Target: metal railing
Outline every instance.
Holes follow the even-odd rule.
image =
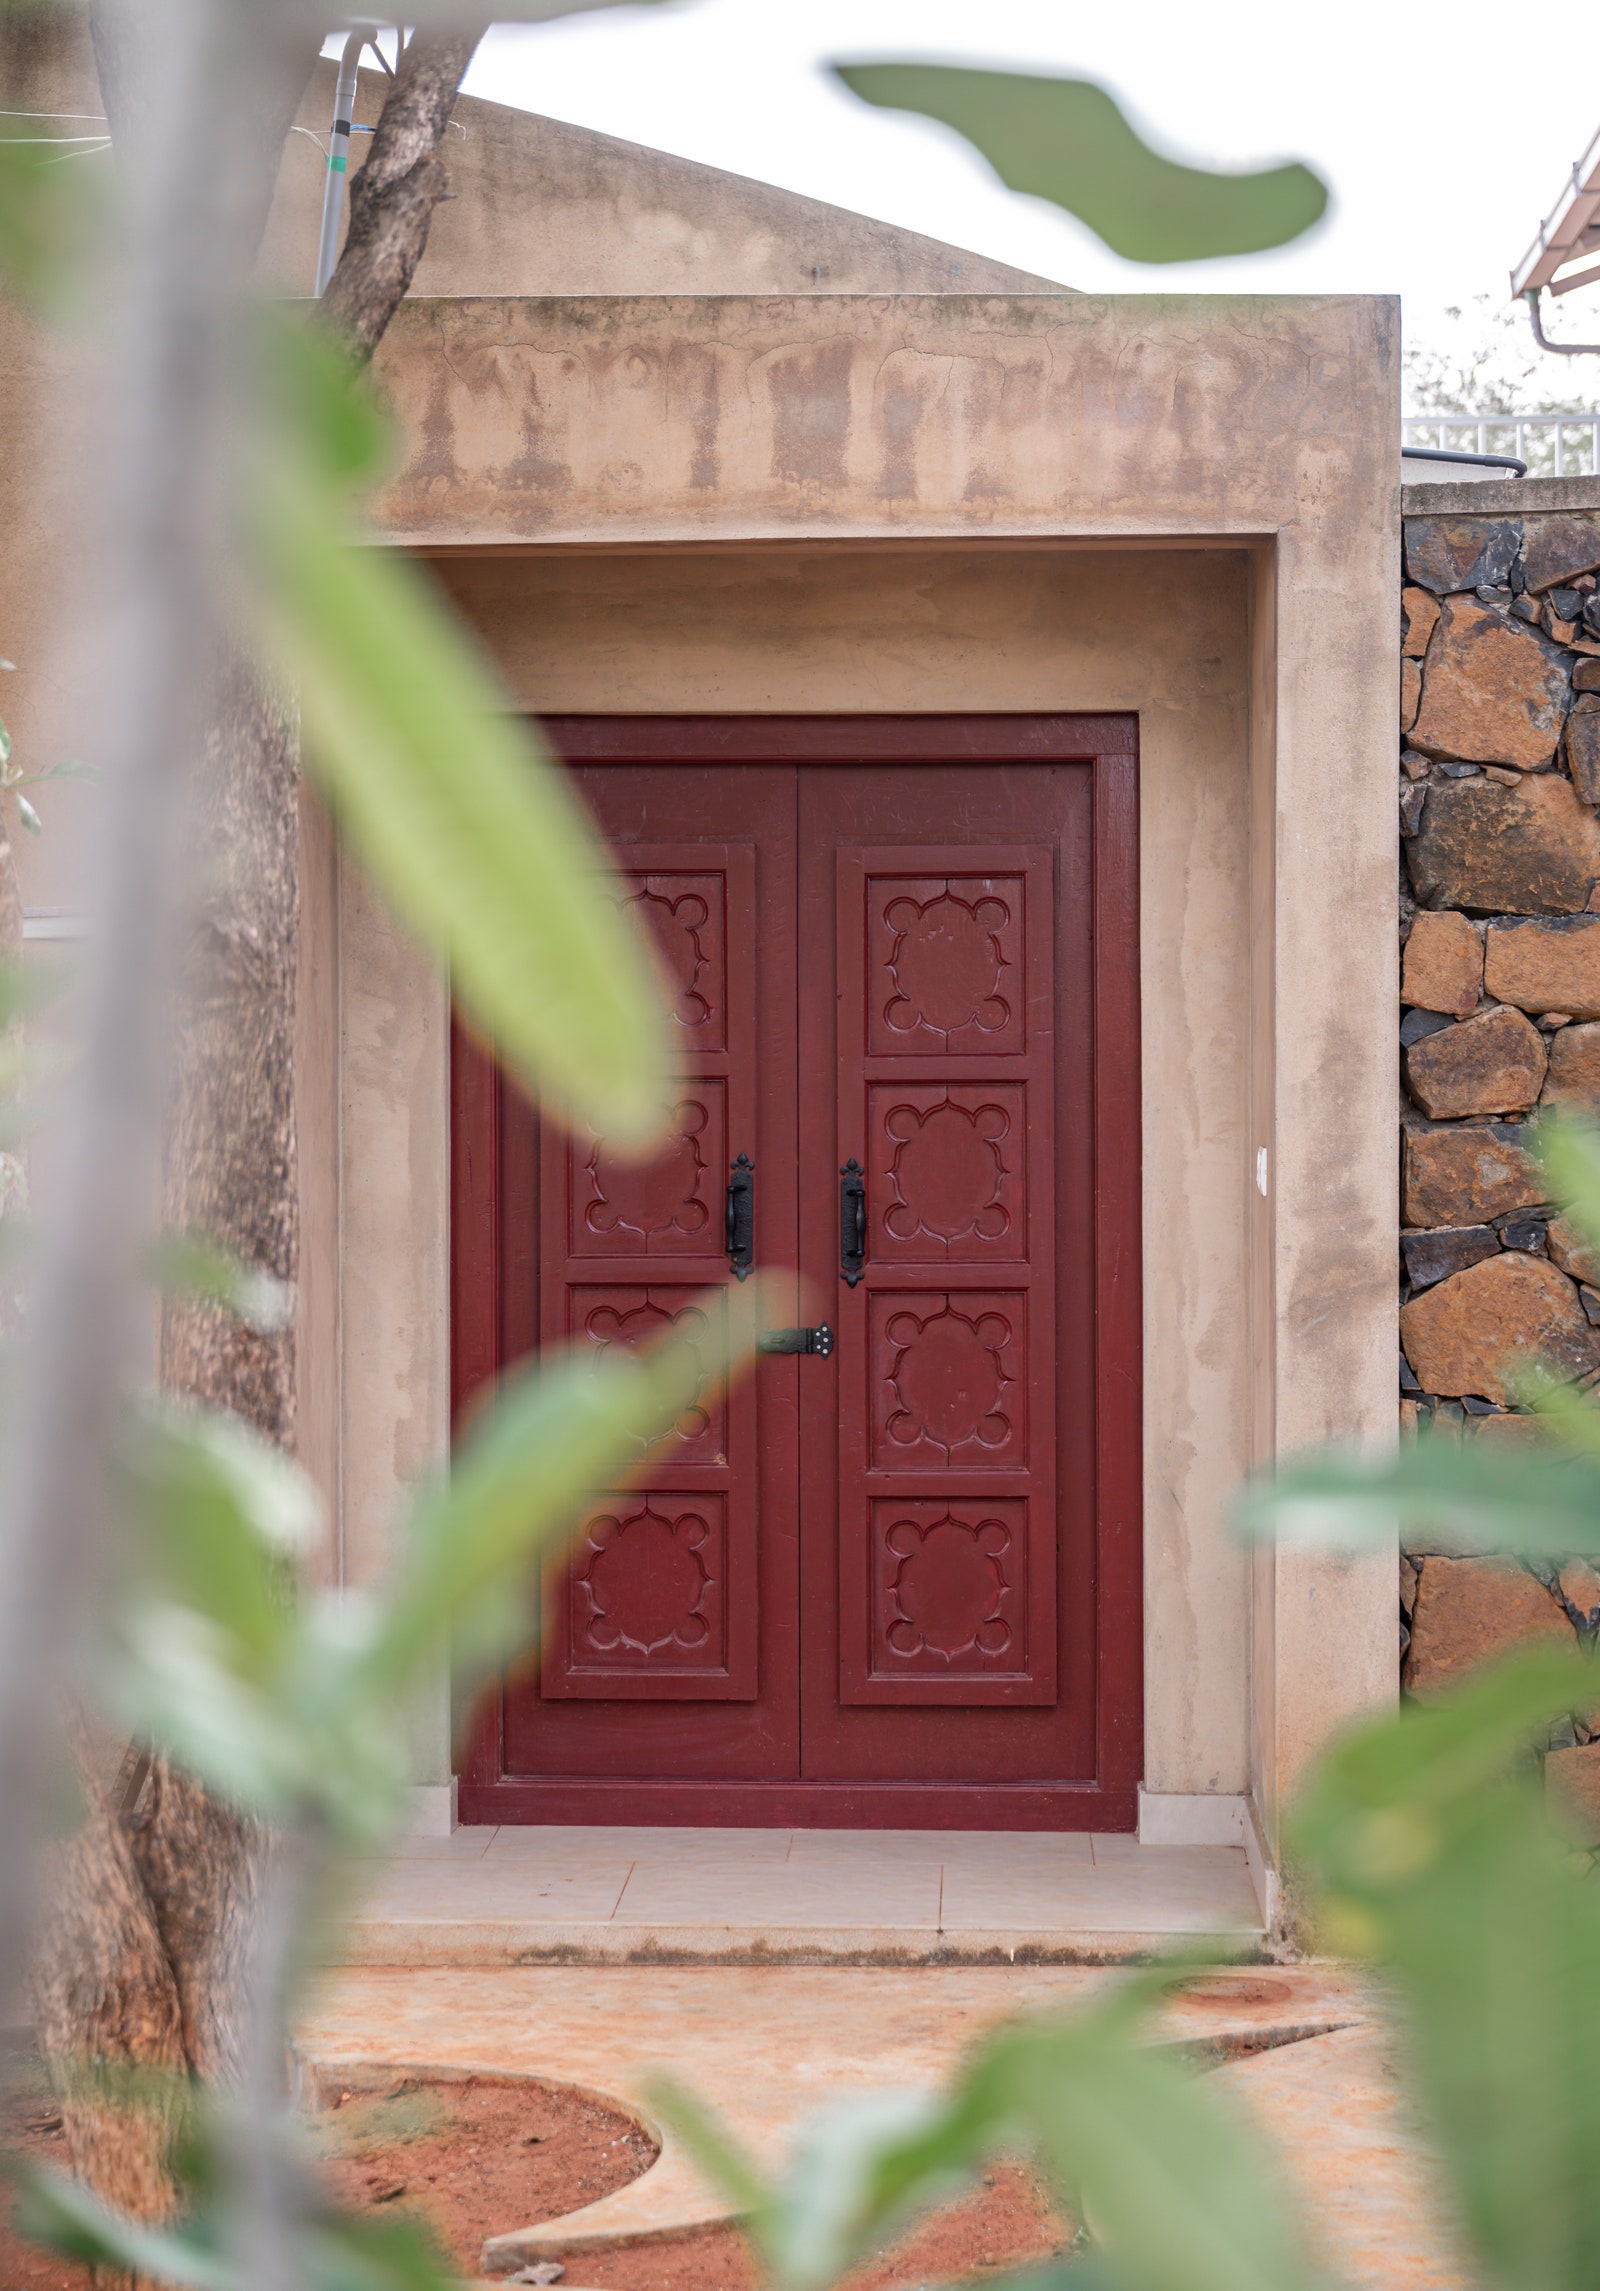
[[[1600,414],[1551,414],[1507,415],[1492,413],[1414,415],[1402,420],[1403,445],[1480,454],[1511,454],[1528,463],[1530,473],[1563,476],[1600,473]]]

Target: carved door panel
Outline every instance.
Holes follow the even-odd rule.
[[[543,1126],[538,1151],[539,1341],[606,1349],[649,1342],[674,1324],[693,1341],[728,1285],[725,1208],[729,1165],[741,1152],[756,1162],[756,1245],[769,1262],[793,1257],[792,1106],[794,1082],[792,948],[793,772],[678,772],[580,771],[579,780],[618,858],[617,892],[650,926],[671,992],[676,1054],[667,1145],[644,1162],[616,1154],[604,1139]],[[507,1749],[522,1771],[793,1773],[797,1765],[793,1634],[795,1362],[773,1361],[726,1393],[695,1401],[637,1483],[607,1491],[581,1531],[573,1558],[547,1589],[542,1663],[534,1690],[507,1703]]]
[[[870,770],[809,774],[801,786],[802,911],[831,923],[823,953],[833,989],[801,996],[803,1069],[833,1078],[826,1118],[818,1107],[802,1155],[802,1262],[836,1302],[838,1395],[804,1386],[804,1765],[809,1773],[1005,1781],[1093,1772],[1092,1466],[1072,1406],[1071,1367],[1087,1368],[1087,1204],[1073,1194],[1086,1169],[1088,773],[1068,767],[972,773],[948,767],[917,773]],[[860,1272],[804,1254],[845,1239],[851,1215],[860,1217]],[[828,1194],[853,1161],[862,1170],[863,1206],[830,1219]]]

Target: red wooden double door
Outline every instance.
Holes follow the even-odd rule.
[[[747,1265],[799,1268],[803,1311],[730,1392],[696,1401],[634,1483],[605,1495],[545,1607],[542,1661],[509,1675],[478,1727],[463,1784],[464,1819],[1027,1827],[1132,1826],[1140,1747],[1138,1077],[1135,754],[1131,719],[590,719],[551,726],[615,855],[618,893],[650,924],[671,984],[679,1069],[667,1146],[643,1165],[537,1121],[479,1052],[456,1045],[455,1260],[457,1393],[543,1342],[629,1347],[674,1328],[704,1336]]]

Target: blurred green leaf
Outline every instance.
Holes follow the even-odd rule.
[[[182,2287],[184,2291],[235,2291],[236,2273],[209,2239],[202,2240],[184,2227],[154,2228],[115,2212],[79,2182],[13,2155],[0,2159],[5,2174],[20,2191],[13,2215],[14,2230],[26,2239],[91,2268],[124,2269],[152,2283]]]
[[[248,1326],[262,1333],[273,1333],[287,1326],[293,1311],[293,1293],[287,1284],[194,1231],[164,1235],[152,1253],[151,1269],[159,1284],[170,1293],[189,1295],[222,1305]]]
[[[1550,1180],[1551,1197],[1565,1205],[1592,1245],[1600,1246],[1600,1135],[1591,1124],[1558,1112],[1542,1115],[1535,1132],[1536,1153]]]
[[[1295,1543],[1354,1545],[1391,1540],[1397,1523],[1451,1531],[1466,1543],[1513,1553],[1600,1551],[1600,1466],[1581,1455],[1491,1448],[1487,1443],[1423,1434],[1391,1455],[1373,1457],[1332,1449],[1286,1465],[1275,1476],[1248,1487],[1236,1514],[1243,1534]]]
[[[347,492],[377,483],[396,457],[396,436],[371,392],[353,379],[348,357],[333,339],[282,311],[267,310],[259,315],[267,331],[266,350],[277,400],[276,412],[295,448],[307,456],[316,481]]]
[[[40,772],[23,776],[14,784],[24,787],[68,780],[98,784],[98,774],[94,767],[79,759],[66,758],[48,766]]]
[[[1580,1658],[1543,1653],[1498,1666],[1449,1695],[1357,1732],[1325,1761],[1291,1823],[1291,1844],[1305,1872],[1329,1894],[1328,1940],[1374,1953],[1400,1986],[1410,2077],[1440,2142],[1458,2207],[1491,2279],[1520,2291],[1586,2291],[1600,2276],[1600,2177],[1592,2167],[1600,2112],[1600,1891],[1559,1842],[1546,1818],[1529,1752],[1538,1730],[1593,1691],[1595,1669]]]
[[[611,892],[603,849],[562,772],[528,723],[517,718],[471,637],[439,601],[421,569],[382,547],[351,547],[343,490],[327,474],[351,459],[327,410],[302,426],[315,435],[260,488],[257,520],[266,610],[279,656],[300,690],[309,764],[330,796],[346,838],[409,929],[446,967],[459,1006],[549,1110],[568,1123],[584,1123],[622,1146],[640,1146],[661,1132],[669,1098],[666,1013],[657,963],[641,927]],[[307,366],[319,377],[309,396],[313,409],[328,395],[321,352]]]
[[[10,133],[0,133],[0,284],[27,301],[47,308],[59,306],[77,283],[84,253],[107,203],[106,159],[93,156],[90,143],[57,139],[48,120],[36,123],[13,120],[0,122]]]
[[[834,65],[838,77],[856,94],[873,105],[922,114],[950,125],[975,145],[1010,189],[1043,197],[1079,217],[1117,254],[1142,263],[1170,263],[1259,252],[1294,240],[1322,218],[1329,200],[1326,187],[1308,167],[1294,162],[1259,171],[1231,173],[1194,168],[1161,156],[1143,141],[1107,90],[1085,80],[972,69],[906,61]]]
[[[665,1433],[709,1378],[714,1384],[730,1366],[726,1356],[708,1359],[706,1346],[674,1339],[631,1353],[574,1353],[543,1360],[508,1383],[454,1452],[449,1478],[422,1492],[415,1507],[407,1560],[384,1615],[369,1659],[371,1676],[393,1686],[407,1679],[448,1628],[464,1668],[487,1666],[522,1642],[529,1624],[519,1584],[532,1593],[534,1561],[545,1546],[573,1529],[596,1492],[637,1468],[641,1429],[649,1441]],[[740,1297],[744,1318],[736,1358],[743,1358],[753,1340],[748,1303]]]
[[[726,2132],[676,2088],[657,2089],[654,2103],[740,2210],[779,2291],[819,2291],[928,2204],[946,2200],[995,2152],[1026,2147],[1041,2159],[1070,2205],[1092,2222],[1104,2256],[1092,2268],[1051,2270],[1041,2279],[1077,2291],[1108,2278],[1129,2291],[1298,2291],[1316,2282],[1267,2163],[1246,2127],[1181,2058],[1144,2040],[1141,2020],[1152,2000],[1183,1976],[1179,1965],[1129,1980],[1119,1993],[1071,2017],[1040,2017],[1002,2027],[976,2051],[943,2100],[916,2094],[882,2094],[823,2112],[803,2133],[785,2183],[771,2189]]]
[[[175,2286],[180,2291],[251,2291],[251,2276],[229,2247],[218,2199],[226,2193],[209,2157],[195,2179],[205,2197],[190,2217],[167,2227],[152,2227],[114,2211],[80,2183],[14,2156],[3,2159],[4,2172],[21,2191],[12,2222],[23,2237],[90,2268],[126,2271],[149,2283]],[[414,2219],[343,2215],[316,2206],[301,2231],[296,2252],[305,2291],[457,2291],[450,2269],[424,2227]]]
[[[729,2200],[746,2230],[763,2251],[775,2241],[773,2226],[779,2200],[777,2188],[728,2126],[677,2079],[662,2075],[652,2079],[645,2097],[670,2130],[676,2133],[711,2183]]]
[[[151,1413],[130,1441],[127,1468],[141,1534],[132,1575],[109,1604],[110,1648],[99,1683],[133,1736],[164,1748],[219,1793],[278,1819],[309,1807],[341,1837],[365,1842],[383,1833],[404,1789],[404,1733],[395,1715],[406,1694],[453,1642],[465,1665],[491,1661],[524,1645],[540,1553],[575,1528],[593,1491],[631,1476],[645,1450],[730,1363],[709,1311],[693,1344],[681,1338],[634,1353],[575,1354],[512,1379],[457,1447],[449,1476],[416,1498],[405,1556],[385,1594],[296,1595],[290,1562],[315,1544],[320,1502],[299,1468],[232,1420],[174,1408]],[[726,1305],[738,1359],[751,1350],[762,1285]]]
[[[18,793],[16,799],[20,820],[25,829],[32,834],[39,835],[43,833],[43,823],[36,809],[26,796]]]

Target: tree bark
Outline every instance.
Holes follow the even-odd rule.
[[[417,33],[401,54],[394,81],[374,132],[368,159],[351,181],[349,231],[322,304],[322,318],[345,340],[355,360],[366,364],[409,287],[424,251],[435,207],[448,191],[448,169],[438,153],[464,76],[485,26],[433,38]]]
[[[42,1924],[30,1988],[42,2048],[56,2063],[74,2171],[120,2209],[157,2219],[171,2208],[157,2116],[80,2103],[82,2063],[92,2060],[236,2081],[248,2044],[245,1988],[255,1916],[268,1878],[269,1842],[261,1829],[158,1756],[131,1807],[100,1790],[81,1833],[59,1855],[53,1908]],[[294,1084],[295,981],[298,916],[298,762],[294,713],[241,650],[226,662],[212,730],[192,796],[189,857],[202,890],[185,947],[163,1204],[167,1227],[196,1230],[287,1285],[297,1277],[298,1217]],[[413,279],[447,175],[437,151],[479,33],[449,38],[414,37],[401,59],[363,168],[351,183],[351,228],[321,316],[363,366]],[[162,1315],[161,1382],[176,1397],[235,1412],[283,1448],[294,1447],[294,1330],[249,1330],[221,1306],[175,1297]],[[91,20],[114,134],[138,134],[143,70],[131,0],[98,0]],[[255,235],[265,226],[278,153],[294,111],[278,86],[244,129],[264,183]]]

